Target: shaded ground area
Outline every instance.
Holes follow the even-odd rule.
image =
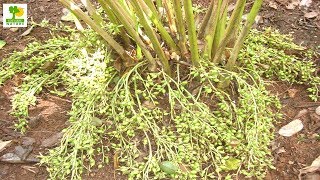
[[[295,119],[300,119],[304,125],[304,129],[294,136],[288,137],[284,137],[277,134],[275,135],[275,139],[271,147],[273,151],[275,170],[271,170],[268,174],[267,179],[273,180],[276,179],[298,179],[299,170],[311,164],[315,158],[319,157],[320,151],[320,142],[318,137],[317,137],[320,132],[320,117],[315,112],[315,108],[319,106],[320,103],[310,102],[305,91],[306,87],[302,86],[292,86],[280,83],[276,83],[274,87],[270,87],[272,92],[279,94],[280,99],[283,106],[281,111],[284,115],[284,120],[275,124],[276,128],[276,132],[283,126]],[[292,92],[296,92],[293,97]]]
[[[260,26],[266,27],[270,26],[279,29],[283,33],[292,33],[295,40],[297,44],[302,44],[303,46],[314,47],[319,46],[320,42],[320,17],[319,13],[320,5],[320,1],[313,1],[309,7],[304,6],[300,8],[298,5],[294,6],[290,0],[266,0],[263,8],[259,13],[263,20],[263,22]],[[318,15],[312,18],[307,18],[309,13],[314,13]],[[273,6],[274,3],[277,6]]]
[[[40,97],[38,103],[35,107],[30,108],[30,129],[28,129],[27,133],[23,135],[13,130],[13,123],[15,120],[9,114],[11,107],[10,99],[8,99],[14,92],[14,79],[6,83],[0,91],[0,134],[1,140],[13,140],[11,147],[0,153],[3,154],[9,152],[17,152],[15,149],[20,146],[26,149],[31,148],[32,152],[30,156],[34,155],[36,156],[47,151],[45,150],[54,146],[57,142],[56,138],[51,138],[57,135],[58,132],[65,128],[68,117],[67,113],[71,106],[68,100],[61,99],[45,94]],[[33,165],[35,163],[17,164],[11,165],[13,164],[0,163],[0,179],[46,179],[47,175],[45,168]]]
[[[298,179],[299,170],[312,162],[320,153],[320,142],[316,135],[320,133],[320,117],[314,114],[314,110],[320,103],[311,103],[307,96],[304,86],[292,86],[275,81],[269,90],[280,96],[283,107],[282,112],[285,116],[283,121],[275,125],[277,130],[281,127],[294,119],[298,118],[302,120],[305,127],[300,133],[289,138],[285,138],[277,135],[273,145],[269,147],[273,149],[274,161],[276,170],[271,170],[268,174],[267,179]],[[52,138],[64,128],[67,126],[68,115],[67,114],[71,106],[71,101],[65,99],[61,99],[43,92],[38,99],[38,104],[30,109],[30,119],[33,123],[24,136],[12,130],[15,119],[9,115],[11,107],[10,99],[14,92],[14,88],[19,86],[22,75],[18,75],[0,88],[0,140],[13,140],[11,146],[4,151],[0,153],[2,155],[8,152],[13,152],[17,146],[32,147],[31,155],[37,155],[40,153],[46,153],[48,148],[54,146],[58,138]],[[260,14],[260,19],[257,27],[259,28],[271,26],[278,29],[284,33],[292,33],[297,43],[311,47],[319,46],[320,42],[320,17],[308,18],[304,17],[307,12],[319,12],[320,2],[315,0],[308,8],[300,8],[288,9],[288,4],[292,1],[284,0],[266,0]],[[37,27],[33,29],[28,36],[19,36],[28,28],[20,28],[15,31],[12,29],[3,29],[1,23],[0,28],[0,39],[6,40],[7,44],[4,48],[0,50],[0,60],[15,50],[23,50],[27,43],[37,40],[43,41],[51,37],[50,30]],[[9,164],[0,162],[0,179],[46,179],[48,175],[44,167],[40,167],[34,163],[26,164]],[[53,24],[58,23],[62,15],[62,7],[57,1],[39,0],[36,1],[32,0],[28,2],[29,17],[38,23],[44,19],[48,19]],[[94,170],[89,174],[85,175],[85,179],[106,179],[107,176],[111,179],[121,179],[114,171],[111,162],[109,167],[105,167],[98,170]],[[197,0],[196,3],[206,7],[210,0]],[[44,147],[43,143],[48,141],[51,137],[52,143]],[[10,1],[10,3],[25,3],[25,1]],[[27,140],[33,140],[33,143],[26,145]],[[270,5],[273,2],[276,6]],[[299,113],[301,117],[296,117]],[[4,3],[9,2],[5,0]]]

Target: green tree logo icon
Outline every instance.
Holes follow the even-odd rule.
[[[12,19],[15,19],[16,13],[19,13],[20,12],[18,8],[16,7],[18,6],[10,6],[9,8],[9,12],[13,14]]]

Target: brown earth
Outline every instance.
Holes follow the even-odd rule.
[[[293,86],[280,82],[274,82],[274,86],[270,87],[270,91],[279,96],[283,105],[282,113],[284,114],[284,120],[275,124],[277,130],[281,127],[294,119],[298,112],[304,110],[306,113],[300,118],[306,127],[298,134],[288,138],[282,137],[276,134],[274,144],[269,148],[273,148],[275,170],[270,170],[266,179],[274,180],[291,179],[298,179],[299,170],[304,167],[311,164],[314,159],[320,155],[320,141],[315,138],[315,134],[320,134],[320,121],[319,117],[315,116],[314,110],[319,104],[311,103],[307,95],[305,86]],[[30,117],[40,117],[38,122],[23,135],[14,131],[13,126],[16,119],[9,115],[11,107],[10,99],[14,92],[14,88],[19,83],[20,75],[18,75],[0,88],[0,140],[10,140],[14,139],[10,147],[4,151],[0,152],[0,156],[8,152],[14,151],[14,147],[20,145],[25,137],[30,137],[35,139],[32,154],[36,155],[47,152],[47,148],[41,147],[41,142],[45,139],[59,132],[67,126],[68,117],[67,113],[70,109],[72,103],[67,99],[63,99],[44,93],[39,96],[37,105],[30,108]],[[310,47],[315,47],[320,45],[320,16],[310,19],[303,17],[306,12],[316,11],[319,13],[320,2],[315,0],[308,9],[300,8],[297,7],[293,10],[288,10],[286,7],[290,0],[268,0],[264,4],[260,14],[262,21],[255,27],[259,28],[271,26],[276,28],[285,33],[292,33],[297,43]],[[0,24],[0,39],[6,40],[7,44],[4,48],[0,50],[0,60],[9,55],[13,50],[22,51],[27,43],[35,41],[43,41],[51,37],[50,29],[35,27],[28,36],[19,36],[28,28],[19,28],[15,33],[8,29],[3,29]],[[51,24],[59,23],[62,12],[62,7],[56,0],[31,0],[27,2],[28,4],[28,17],[38,23],[45,18],[49,20]],[[0,163],[0,179],[44,179],[48,178],[48,174],[44,168],[34,164],[14,164]],[[111,165],[101,169],[92,171],[91,173],[84,175],[84,179],[121,179],[119,175],[116,173]],[[206,8],[210,0],[196,0],[195,2]],[[17,0],[4,0],[3,3],[25,3],[27,1]],[[270,2],[275,2],[278,9],[270,8]],[[293,90],[298,90],[294,97],[290,94]],[[2,14],[2,9],[0,9],[0,14]]]

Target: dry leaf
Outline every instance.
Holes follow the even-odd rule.
[[[70,12],[67,8],[63,8],[62,11],[63,14],[66,15]]]
[[[201,50],[202,49],[205,47],[205,42],[202,40],[197,40],[198,46]]]
[[[75,17],[74,19],[76,27],[79,31],[83,31],[84,29],[80,21]]]
[[[23,80],[24,76],[23,74],[17,74],[13,76],[12,80],[12,84],[17,87],[21,85]]]
[[[25,36],[29,35],[31,31],[32,31],[34,26],[32,26],[29,28],[24,32],[19,36]]]
[[[228,12],[230,12],[234,10],[235,6],[234,2],[233,4],[230,4],[227,9]]]
[[[23,163],[23,162],[19,156],[13,153],[8,153],[4,154],[4,155],[0,157],[0,161],[3,162],[16,164],[14,163]]]
[[[313,161],[311,165],[304,168],[300,170],[299,179],[301,179],[302,175],[309,173],[312,173],[320,170],[320,156],[318,157]]]
[[[284,147],[279,148],[276,152],[278,154],[285,153],[286,151]]]
[[[288,94],[290,98],[294,98],[296,95],[298,91],[297,89],[289,89],[288,92]]]
[[[317,23],[316,21],[316,25],[319,30],[320,28],[320,19]],[[317,73],[318,74],[320,74],[319,69]],[[320,62],[320,61],[319,60],[319,62]]]
[[[147,108],[152,110],[152,109],[156,108],[156,106],[153,102],[149,101],[144,101],[142,104],[143,107]]]
[[[271,150],[274,151],[279,148],[280,145],[281,144],[275,141],[273,141],[269,144],[271,145]]]
[[[292,0],[286,7],[286,9],[293,10],[294,9],[298,6],[299,6],[300,3],[299,0]]]
[[[298,119],[303,116],[307,114],[309,111],[306,109],[304,109],[298,112],[298,113],[294,118],[294,119]]]
[[[306,13],[305,12],[304,17],[309,19],[314,18],[318,16],[318,13],[314,11],[310,12]]]
[[[172,54],[171,52],[170,58],[173,59],[174,59],[179,61],[181,57],[175,52],[173,52]]]
[[[315,166],[320,168],[320,156],[318,157],[312,162],[311,166]]]
[[[239,141],[234,139],[235,140],[231,140],[230,145],[232,147],[236,147],[241,143]]]
[[[39,172],[38,168],[31,166],[22,166],[20,167],[35,174],[37,174]]]
[[[39,68],[46,71],[50,71],[54,69],[57,63],[56,61],[51,62],[49,61],[47,62],[45,62],[42,67]]]
[[[320,174],[319,174],[315,172],[316,173],[311,173],[306,175],[304,179],[307,180],[319,180],[320,178]]]
[[[319,106],[315,109],[315,113],[320,116],[320,106]]]
[[[286,7],[286,9],[290,10],[294,10],[296,6],[294,6],[294,5],[290,3],[290,5],[289,3]]]
[[[262,24],[263,22],[263,17],[259,15],[258,14],[255,18],[255,23],[258,24]]]
[[[190,169],[185,166],[187,165],[185,165],[181,163],[180,162],[179,167],[182,172],[186,173],[190,172]]]
[[[293,165],[294,163],[294,161],[288,161],[288,164]]]
[[[297,6],[291,3],[289,3],[286,7],[286,9],[290,10],[294,10],[296,7]]]
[[[191,95],[192,94],[193,96],[197,96],[201,88],[201,86],[200,86],[196,88],[192,91]]]
[[[287,0],[275,0],[276,2],[282,5],[284,5],[289,1]]]
[[[19,30],[20,29],[16,27],[14,28],[10,28],[9,30],[13,32],[15,32]]]
[[[5,148],[11,144],[11,140],[9,141],[4,141],[0,140],[0,152],[4,150]]]
[[[40,6],[39,9],[41,12],[45,12],[45,8],[42,6]]]
[[[301,0],[300,5],[300,6],[304,6],[309,7],[311,5],[312,1],[313,0]]]
[[[115,152],[113,159],[114,161],[114,169],[118,169],[119,167],[119,152]]]
[[[122,62],[120,58],[121,57],[118,58],[115,60],[113,65],[115,69],[119,72],[121,71],[122,67]]]
[[[278,9],[278,6],[276,2],[272,1],[269,2],[269,7],[270,7],[274,9]]]
[[[278,133],[283,136],[288,137],[289,137],[297,133],[302,130],[304,126],[303,125],[302,121],[298,119],[297,119],[295,120],[294,120],[281,128]]]

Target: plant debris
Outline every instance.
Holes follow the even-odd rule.
[[[311,165],[304,168],[300,170],[299,179],[300,180],[301,180],[303,175],[310,173],[312,173],[320,171],[320,156],[318,157],[313,161]]]
[[[10,145],[12,141],[11,140],[9,141],[4,141],[0,140],[0,152],[2,152],[6,147]]]
[[[63,134],[64,133],[61,132],[57,133],[53,135],[42,141],[41,146],[44,147],[49,148],[47,147],[52,147],[58,144],[61,139],[63,135]]]
[[[320,116],[320,106],[319,106],[315,109],[315,113]]]
[[[297,119],[290,122],[290,123],[284,126],[279,130],[279,134],[286,137],[289,137],[297,133],[303,129],[303,124],[301,120]]]
[[[317,12],[314,11],[306,13],[304,15],[305,18],[311,19],[316,17],[320,14]]]

